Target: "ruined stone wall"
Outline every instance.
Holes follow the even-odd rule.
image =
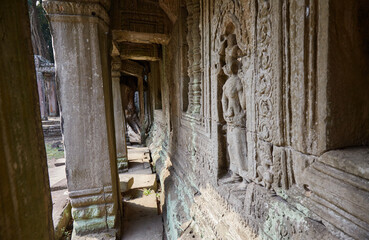
[[[154,126],[151,133],[150,146],[163,189],[162,203],[167,237],[171,239],[192,237],[206,239],[369,239],[368,199],[369,195],[368,136],[368,95],[363,92],[369,88],[367,64],[369,55],[366,49],[368,37],[363,29],[367,24],[368,4],[363,1],[351,2],[338,1],[258,0],[237,1],[227,0],[188,0],[180,3],[169,44],[163,48],[162,73],[163,109],[154,113]]]

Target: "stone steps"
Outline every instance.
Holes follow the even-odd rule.
[[[128,157],[129,167],[128,172],[119,174],[121,182],[121,187],[126,184],[127,179],[133,179],[133,183],[127,191],[123,193],[124,201],[124,230],[122,239],[127,240],[147,239],[154,240],[163,240],[163,228],[162,217],[160,213],[160,205],[157,196],[156,197],[157,184],[156,174],[152,172],[149,156],[147,148],[140,148],[128,147]]]
[[[53,119],[49,120],[42,121],[42,125],[44,136],[45,139],[54,138],[60,138],[61,140],[62,135],[61,133],[60,118],[51,118]]]

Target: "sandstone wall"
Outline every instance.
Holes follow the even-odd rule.
[[[363,1],[348,1],[250,0],[245,1],[217,0],[189,0],[181,3],[170,14],[176,14],[170,42],[163,50],[161,65],[163,109],[154,111],[154,123],[149,141],[163,189],[163,208],[167,239],[187,238],[214,239],[369,239],[368,197],[369,183],[368,113],[369,95],[364,92],[369,89],[368,58],[368,35],[364,29],[368,22],[368,4]],[[245,100],[244,124],[238,127],[241,133],[236,138],[246,141],[230,141],[230,122],[224,111],[224,98],[227,81],[231,78],[227,71],[229,61],[237,63],[236,79],[240,79],[243,88],[238,89],[237,101]],[[245,153],[237,156],[245,163],[238,172],[247,185],[240,189],[240,183],[227,181],[232,160],[240,151],[231,152],[239,146]]]

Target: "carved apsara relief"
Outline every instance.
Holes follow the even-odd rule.
[[[248,156],[247,125],[247,113],[253,109],[248,109],[247,96],[251,89],[253,61],[252,56],[253,47],[252,44],[252,13],[250,13],[252,1],[215,1],[213,10],[212,29],[212,35],[215,39],[212,43],[213,68],[215,70],[212,75],[213,80],[213,84],[217,84],[212,93],[217,99],[217,120],[223,127],[219,130],[218,135],[221,140],[218,146],[219,156],[218,171],[218,175],[223,183],[243,182],[239,186],[242,190],[253,175],[252,163],[253,159]]]
[[[225,64],[223,67],[223,72],[227,75],[227,79],[222,89],[223,90],[222,97],[222,103],[223,117],[226,122],[226,131],[227,153],[229,160],[229,169],[232,175],[230,177],[226,182],[233,182],[242,181],[241,189],[245,187],[247,182],[247,150],[245,146],[246,140],[246,105],[244,87],[242,82],[238,74],[241,67],[240,59],[243,55],[237,44],[236,36],[233,32],[234,28],[231,22],[227,28],[228,32],[224,33],[220,56]]]

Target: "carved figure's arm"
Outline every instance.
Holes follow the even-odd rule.
[[[240,101],[241,108],[244,110],[246,110],[246,98],[243,85],[244,84],[240,83],[241,86],[238,92],[238,96]]]
[[[225,96],[224,92],[224,88],[223,87],[222,102],[223,116],[226,116],[227,115],[228,105],[228,98]]]

